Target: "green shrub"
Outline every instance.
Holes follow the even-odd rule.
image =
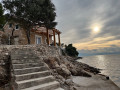
[[[65,49],[66,53],[70,56],[74,56],[74,57],[78,56],[79,53],[78,52],[75,47],[72,46],[72,44],[69,44],[69,45],[65,47]]]

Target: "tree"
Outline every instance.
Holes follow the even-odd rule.
[[[34,26],[37,24],[41,26],[41,25],[45,25],[47,29],[47,30],[51,28],[54,28],[55,27],[57,23],[55,22],[54,22],[56,15],[55,11],[55,7],[53,3],[52,4],[51,0],[6,0],[4,1],[3,1],[5,9],[9,11],[8,16],[9,16],[9,20],[12,20],[16,22],[16,21],[19,22],[19,23],[22,27],[26,29],[26,32],[28,40],[28,44],[30,44],[30,31],[33,27]]]
[[[2,4],[0,2],[0,31],[2,29],[5,22],[5,18],[3,14],[4,10],[3,12]]]
[[[53,3],[51,3],[51,0],[45,0],[44,5],[42,11],[43,9],[42,13],[43,11],[43,15],[42,20],[44,23],[47,31],[46,31],[48,34],[48,29],[50,29],[54,28],[57,24],[57,22],[54,22],[56,15],[55,11],[55,7]],[[47,41],[48,45],[49,43],[48,37],[49,37],[47,34]]]
[[[78,56],[79,53],[78,52],[75,47],[72,46],[72,44],[69,44],[69,45],[65,47],[65,49],[66,53],[70,56],[75,56],[73,57]]]

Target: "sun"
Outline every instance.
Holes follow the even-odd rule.
[[[95,26],[93,30],[95,32],[99,32],[99,30],[100,30],[98,26]]]

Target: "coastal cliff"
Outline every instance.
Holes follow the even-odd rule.
[[[1,82],[6,82],[4,83],[0,83],[2,87],[11,81],[7,78],[10,78],[10,70],[9,65],[10,67],[10,62],[11,62],[9,57],[13,54],[15,53],[13,52],[19,49],[27,49],[25,48],[31,49],[34,53],[36,55],[39,57],[39,61],[42,62],[44,62],[49,69],[51,73],[60,84],[61,88],[62,88],[65,90],[119,90],[119,88],[110,80],[108,80],[108,77],[103,75],[100,75],[100,70],[96,68],[90,66],[80,62],[75,61],[74,58],[67,56],[63,56],[59,47],[55,47],[44,45],[23,45],[25,46],[18,45],[19,46],[15,45],[11,46],[0,46],[0,64],[1,62],[0,69],[0,74]],[[110,88],[112,89],[107,89]],[[12,54],[11,52],[12,50]]]

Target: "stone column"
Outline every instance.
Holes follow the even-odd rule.
[[[53,30],[54,42],[54,46],[56,46],[56,39],[55,34],[55,30]]]
[[[58,33],[58,36],[59,46],[61,46],[60,35],[60,33]]]

